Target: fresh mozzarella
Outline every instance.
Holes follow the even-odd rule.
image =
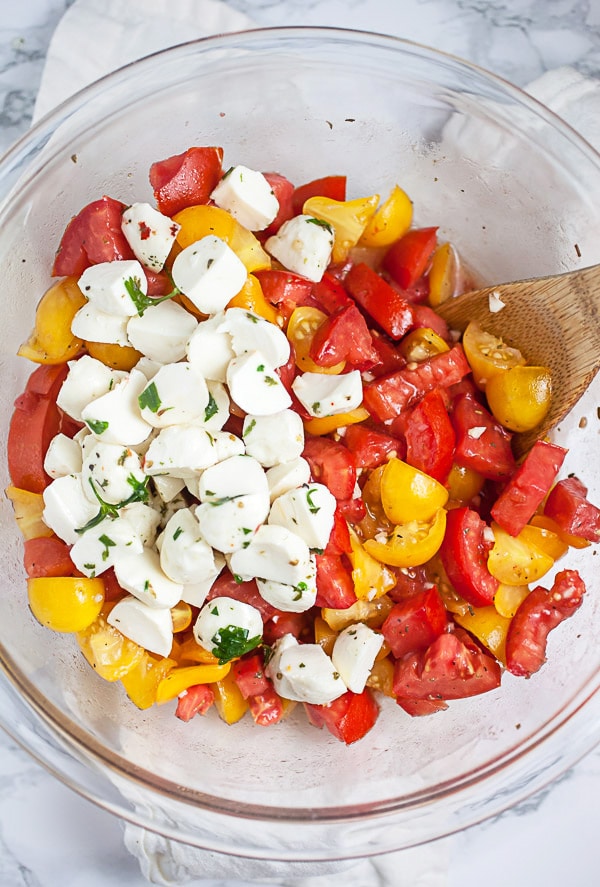
[[[238,165],[229,170],[223,177],[212,192],[211,197],[217,206],[227,211],[242,225],[252,231],[260,231],[267,227],[275,218],[279,210],[279,203],[273,192],[271,185],[262,173],[242,165]]]
[[[267,469],[266,475],[270,493],[270,498],[272,502],[281,495],[290,490],[310,482],[310,467],[307,461],[303,458],[299,457],[288,462],[284,462]]]
[[[138,399],[147,382],[145,376],[140,372],[133,369],[128,377],[116,383],[112,389],[94,400],[80,412],[82,419],[94,434],[104,442],[126,446],[141,443],[147,439],[152,429],[141,415]]]
[[[278,497],[272,504],[268,520],[270,524],[286,527],[302,538],[310,548],[324,550],[327,546],[333,525],[336,506],[336,499],[324,484],[313,483],[306,486],[289,491]]]
[[[171,612],[166,608],[151,608],[145,603],[132,596],[125,596],[115,605],[107,616],[107,622],[119,630],[124,636],[160,657],[167,657],[170,653],[173,641],[173,630]]]
[[[97,503],[99,496],[104,502],[115,505],[126,501],[137,491],[144,489],[146,479],[139,455],[129,448],[114,444],[109,444],[97,440],[92,448],[88,449],[82,467],[82,483],[84,491],[91,501]]]
[[[225,499],[237,498],[244,495],[255,494],[262,495],[268,505],[268,486],[265,474],[259,462],[250,456],[244,455],[234,455],[206,469],[201,476],[199,486],[199,497],[202,502],[210,502],[215,504]]]
[[[181,600],[193,606],[200,608],[204,603],[209,592],[213,585],[225,566],[225,558],[218,552],[214,552],[215,572],[206,578],[183,586]]]
[[[308,546],[299,536],[286,528],[275,525],[264,524],[258,528],[247,547],[235,551],[230,560],[230,568],[234,574],[241,577],[244,581],[256,578],[275,581],[294,586],[304,582],[309,583],[313,574],[313,564]]]
[[[198,644],[219,658],[228,661],[256,645],[262,637],[263,624],[260,612],[253,606],[226,596],[216,597],[204,604],[194,625],[193,632]]]
[[[142,417],[151,425],[158,428],[180,424],[189,424],[202,417],[209,400],[208,388],[204,379],[189,362],[167,363],[159,369],[150,382],[146,384],[138,399]]]
[[[244,420],[242,436],[246,447],[246,452],[258,461],[265,467],[271,467],[282,462],[298,458],[304,449],[304,428],[300,416],[294,410],[289,409],[267,416],[247,414]]]
[[[217,381],[207,381],[208,401],[200,420],[203,428],[208,431],[220,431],[229,419],[230,415],[230,400],[225,385]]]
[[[292,384],[293,391],[309,414],[314,417],[321,417],[334,415],[347,412],[361,405],[363,395],[362,380],[359,370],[354,370],[347,373],[333,375],[321,373],[306,372],[296,377]]]
[[[145,455],[144,462],[144,472],[150,476],[165,475],[184,479],[197,477],[202,470],[215,463],[218,457],[213,437],[202,428],[192,425],[177,425],[161,429],[159,433],[152,441]]]
[[[219,328],[220,333],[226,332],[230,335],[232,350],[238,356],[254,351],[260,352],[271,367],[280,367],[287,363],[290,355],[290,343],[286,336],[280,328],[259,315],[247,309],[237,307],[233,307],[226,310]]]
[[[148,357],[142,355],[135,365],[135,369],[143,373],[147,380],[150,381],[156,374],[163,364]]]
[[[59,391],[57,398],[57,405],[68,415],[77,421],[82,421],[82,411],[90,402],[107,393],[120,381],[127,378],[127,373],[123,371],[113,370],[98,360],[88,355],[84,355],[77,360],[68,362],[69,371]]]
[[[224,312],[219,312],[210,317],[199,322],[188,342],[186,350],[188,360],[205,379],[221,382],[225,382],[227,367],[230,361],[235,355],[232,347],[231,338],[227,330],[223,328]]]
[[[268,415],[282,411],[291,406],[292,400],[272,366],[268,364],[261,352],[254,351],[235,358],[229,362],[227,373],[227,382],[232,400],[245,412],[257,415]]]
[[[86,576],[91,577],[99,576],[109,568],[115,566],[118,559],[133,553],[141,553],[143,546],[139,533],[130,520],[123,516],[119,516],[114,518],[106,517],[99,523],[87,529],[78,536],[70,551],[70,556],[77,569]]]
[[[172,608],[181,599],[182,585],[166,575],[161,566],[158,552],[151,548],[145,547],[141,551],[120,555],[115,561],[115,575],[121,587],[152,608]]]
[[[126,317],[130,317],[137,314],[137,307],[127,288],[135,285],[145,296],[147,292],[147,279],[140,263],[136,260],[113,260],[92,265],[84,270],[78,281],[79,288],[89,301],[98,309],[106,313]]]
[[[122,507],[119,511],[120,516],[127,519],[134,527],[144,547],[151,547],[155,544],[158,530],[161,523],[161,512],[147,503],[139,501],[131,503]]]
[[[268,238],[265,243],[265,249],[286,268],[316,282],[320,281],[330,261],[334,242],[334,234],[331,225],[302,213],[283,223],[276,234]]]
[[[99,513],[99,503],[92,503],[83,491],[80,475],[70,474],[53,480],[43,491],[43,521],[57,536],[69,545],[73,545],[79,538],[77,531],[83,527]]]
[[[177,256],[172,267],[172,276],[175,284],[203,314],[211,314],[223,310],[229,301],[242,289],[247,277],[247,270],[243,263],[225,241],[213,235],[208,235],[184,248]]]
[[[44,471],[51,477],[55,479],[70,474],[77,474],[81,471],[82,463],[82,459],[81,448],[78,442],[62,433],[58,433],[51,440],[44,458]]]
[[[361,693],[364,689],[376,657],[380,650],[383,643],[383,636],[373,630],[363,623],[357,623],[348,626],[340,632],[335,641],[331,656],[333,663],[349,690],[356,693]]]
[[[189,508],[180,510],[169,519],[161,536],[160,553],[161,568],[170,579],[183,585],[187,585],[207,579],[215,574],[215,562],[213,548],[202,538],[199,522]]]
[[[315,605],[317,595],[316,574],[316,562],[312,557],[312,575],[302,582],[295,586],[271,580],[257,579],[258,590],[262,598],[279,610],[286,612],[304,612]]]
[[[336,670],[331,659],[319,644],[301,644],[291,641],[291,635],[286,635],[275,643],[272,656],[266,668],[266,673],[271,679],[278,694],[287,699],[311,704],[326,705],[345,693],[347,689],[340,675]]]
[[[164,503],[170,502],[185,486],[185,482],[183,479],[164,475],[155,475],[153,478],[153,484],[157,494]]]
[[[238,495],[234,498],[218,499],[202,503],[196,509],[195,513],[199,523],[202,535],[210,545],[218,551],[227,554],[238,551],[248,545],[259,527],[266,519],[269,508],[269,499],[261,493]]]
[[[185,357],[187,344],[199,323],[192,314],[175,302],[165,301],[150,307],[143,314],[132,317],[127,324],[127,332],[131,345],[142,354],[159,363],[171,363],[181,360]]]
[[[147,203],[140,202],[133,204],[122,213],[121,229],[137,259],[146,267],[154,271],[160,271],[163,267],[172,247],[181,226],[175,222],[168,216],[164,215]]]
[[[94,304],[88,303],[78,310],[71,321],[71,330],[73,334],[85,341],[109,343],[126,347],[130,345],[127,333],[128,316],[110,314],[97,308]]]

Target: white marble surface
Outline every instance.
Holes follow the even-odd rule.
[[[249,15],[258,25],[332,25],[375,30],[416,40],[470,59],[521,85],[556,66],[570,63],[587,75],[600,76],[600,0],[359,0],[229,0],[231,6]],[[0,887],[109,887],[126,884],[135,887],[145,884],[136,863],[123,847],[121,822],[58,783],[6,737],[0,733]],[[494,820],[452,837],[448,887],[455,887],[476,881],[490,887],[512,885],[589,887],[597,883],[600,858],[597,825],[600,820],[600,750],[584,759],[550,788]],[[0,0],[0,152],[28,128],[49,38],[70,0]]]

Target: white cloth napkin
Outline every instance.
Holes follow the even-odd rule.
[[[34,114],[36,120],[75,91],[128,62],[157,50],[195,38],[252,27],[251,19],[216,0],[76,0],[59,23],[50,45]],[[336,863],[268,863],[203,851],[168,839],[128,823],[125,827],[125,844],[139,862],[142,873],[150,882],[161,885],[240,887],[247,885],[278,885],[282,887],[346,887],[445,887],[447,881],[449,838],[429,845],[356,862]],[[530,93],[559,114],[595,146],[600,146],[600,82],[587,79],[570,68],[562,68],[545,74],[529,86]]]

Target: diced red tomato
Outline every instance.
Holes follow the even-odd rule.
[[[292,397],[295,397],[294,393],[291,386],[298,371],[294,346],[290,342],[290,355],[286,364],[276,368],[275,371],[285,388]]]
[[[117,580],[114,568],[111,567],[103,572],[101,577],[104,583],[105,595],[105,601],[110,601],[117,600],[124,596],[126,593]]]
[[[70,558],[69,547],[64,541],[55,536],[28,539],[24,541],[24,564],[27,575],[32,578],[39,577],[57,577],[73,575],[75,568]]]
[[[348,524],[340,509],[338,504],[334,513],[334,523],[325,552],[324,554],[340,556],[340,555],[350,553],[352,549]]]
[[[380,431],[369,428],[360,423],[348,426],[343,441],[353,455],[358,468],[373,469],[386,462],[391,455],[401,458],[404,448],[403,443],[397,438]]]
[[[188,206],[207,203],[213,190],[222,176],[223,149],[219,147],[192,147],[182,153],[154,163],[150,166],[149,177],[159,211],[171,217]]]
[[[452,341],[448,325],[445,320],[428,305],[420,304],[413,304],[412,308],[413,314],[413,328],[420,328],[431,329],[444,340],[448,342]]]
[[[473,470],[491,480],[504,480],[511,476],[515,469],[515,462],[511,447],[511,435],[479,401],[466,393],[457,398],[453,405],[452,420],[456,435],[455,461],[460,465]]]
[[[447,612],[437,586],[432,586],[394,605],[380,629],[394,657],[400,658],[407,654],[425,649],[445,630],[447,622]]]
[[[309,641],[313,635],[313,615],[310,611],[299,613],[276,611],[274,616],[264,623],[263,642],[268,646],[274,645],[275,641],[287,634],[291,634],[299,641]]]
[[[258,653],[253,653],[234,662],[232,666],[232,672],[234,679],[240,690],[244,699],[267,692],[271,686],[264,672],[263,656]]]
[[[434,389],[425,395],[407,416],[404,429],[404,436],[406,443],[406,460],[409,464],[431,476],[442,483],[446,481],[453,462],[456,437],[453,426],[447,411],[444,398],[439,389]]]
[[[26,393],[46,398],[55,399],[62,384],[65,379],[68,372],[68,364],[57,364],[55,365],[40,365],[32,372],[27,381],[25,389]]]
[[[501,493],[491,509],[491,515],[498,524],[511,535],[517,536],[530,520],[550,489],[563,462],[567,452],[563,447],[541,440],[534,444]]]
[[[317,307],[312,291],[312,282],[302,276],[280,269],[265,269],[253,272],[259,281],[264,295],[268,302],[274,305],[287,321],[296,307],[307,305]]]
[[[570,477],[558,482],[550,493],[544,507],[544,514],[554,519],[564,533],[594,542],[600,541],[600,510],[587,499],[587,488],[577,477]]]
[[[121,220],[125,204],[106,196],[85,206],[68,224],[62,236],[56,255],[51,276],[80,276],[88,266],[109,261],[135,258],[131,248],[122,231]]]
[[[412,717],[424,716],[449,709],[447,703],[441,699],[408,699],[398,697],[396,700],[397,704]]]
[[[166,271],[155,272],[148,269],[144,269],[148,284],[148,288],[147,292],[148,296],[161,296],[169,294],[173,289],[173,284],[169,276]]]
[[[437,354],[421,362],[413,369],[405,368],[378,378],[364,386],[364,405],[375,419],[382,422],[392,419],[414,404],[428,392],[436,388],[446,388],[458,382],[471,371],[461,345],[457,344],[448,351]]]
[[[348,295],[342,283],[332,274],[328,271],[326,271],[320,281],[313,283],[313,294],[315,299],[324,312],[328,314],[332,314],[339,309],[349,305],[354,304],[352,299]]]
[[[317,574],[317,586],[318,592],[316,602],[316,606],[337,609],[346,609],[356,603],[356,596],[350,568],[346,566],[341,556],[324,554],[316,556]]]
[[[377,377],[396,372],[405,367],[407,363],[406,359],[398,346],[390,341],[387,336],[376,330],[372,330],[372,344],[378,356],[378,362],[370,371],[373,376]]]
[[[493,690],[500,685],[501,671],[498,662],[491,656],[481,650],[467,632],[455,627],[454,632],[441,634],[425,651],[416,652],[396,662],[394,669],[393,691],[398,699],[448,700],[469,697]]]
[[[256,724],[260,726],[269,726],[280,721],[284,713],[283,704],[281,699],[271,685],[268,685],[263,692],[248,697],[248,701],[250,712]]]
[[[310,721],[315,726],[320,727],[325,726],[333,736],[348,745],[364,737],[373,728],[380,710],[370,689],[366,688],[359,694],[349,691],[327,705],[304,704]]]
[[[337,500],[347,500],[353,497],[356,481],[356,463],[352,454],[345,445],[324,437],[315,437],[306,435],[303,456],[309,463],[313,480],[326,485]]]
[[[175,714],[181,720],[188,722],[197,714],[204,715],[214,702],[214,693],[210,686],[206,684],[199,684],[188,687],[178,698],[177,706]]]
[[[411,306],[401,293],[392,287],[375,271],[365,263],[359,263],[352,266],[345,278],[344,284],[348,292],[370,317],[394,340],[400,339],[413,325],[413,314]]]
[[[311,344],[309,354],[313,361],[322,367],[331,367],[343,361],[347,362],[350,367],[368,371],[378,360],[378,355],[372,345],[372,337],[365,320],[356,305],[350,304],[337,310],[327,318],[314,334]]]
[[[489,571],[487,565],[488,554],[493,546],[493,540],[487,540],[485,532],[487,525],[474,510],[464,507],[448,510],[445,536],[439,553],[449,580],[458,594],[474,606],[486,606],[492,603],[499,584]]]
[[[384,257],[382,264],[383,269],[404,289],[414,286],[418,279],[424,274],[431,259],[437,243],[437,227],[428,227],[430,228],[411,229],[390,247]]]
[[[585,584],[576,570],[564,570],[557,574],[552,588],[548,590],[540,586],[536,587],[521,603],[510,623],[506,640],[506,663],[509,671],[518,676],[529,677],[543,665],[546,659],[547,638],[550,631],[575,612],[581,604],[585,590]]]
[[[292,200],[295,188],[292,182],[284,176],[278,173],[268,172],[263,174],[271,186],[273,193],[277,199],[279,204],[279,210],[276,217],[271,224],[260,233],[263,238],[275,234],[284,222],[292,218],[295,214],[292,204]]]
[[[427,588],[432,583],[425,566],[420,566],[409,568],[404,568],[396,570],[396,585],[386,593],[395,602],[400,602],[411,596],[418,594]]]
[[[317,196],[326,197],[330,199],[342,201],[346,199],[346,175],[330,175],[313,180],[297,187],[294,192],[292,200],[292,207],[295,215],[302,213],[303,205],[310,197]]]
[[[351,523],[359,523],[366,515],[366,507],[361,497],[358,496],[353,498],[342,500],[338,500],[338,508],[347,521]]]
[[[263,598],[260,594],[255,580],[239,583],[226,568],[215,581],[211,587],[207,596],[208,601],[220,596],[226,596],[249,604],[259,610],[264,621],[272,618],[278,611]]]

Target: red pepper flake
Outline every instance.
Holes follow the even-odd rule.
[[[144,240],[150,239],[151,231],[150,227],[143,221],[139,222],[140,235],[141,239]]]

